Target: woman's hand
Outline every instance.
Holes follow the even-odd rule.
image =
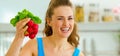
[[[28,26],[25,25],[29,22],[30,18],[25,18],[27,19],[20,20],[16,25],[16,33],[15,37],[17,38],[21,38],[24,39],[24,34],[28,27]]]
[[[25,19],[21,20],[16,24],[16,33],[15,38],[10,47],[6,55],[7,56],[19,56],[21,48],[21,46],[23,42],[24,37],[24,33],[27,29],[29,27],[25,25],[29,22],[30,19],[28,18]]]

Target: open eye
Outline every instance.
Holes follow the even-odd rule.
[[[59,20],[63,20],[63,18],[61,17],[56,18]]]
[[[72,20],[74,18],[71,17],[69,18],[68,19],[68,20]]]
[[[75,18],[73,16],[69,16],[68,19],[69,20],[73,20]]]

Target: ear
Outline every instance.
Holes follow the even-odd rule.
[[[46,21],[47,21],[47,25],[51,26],[51,22],[50,18],[47,18]]]

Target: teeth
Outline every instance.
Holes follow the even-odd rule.
[[[68,31],[70,29],[68,28],[62,28],[63,31]]]

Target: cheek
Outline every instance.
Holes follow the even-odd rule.
[[[55,24],[56,29],[59,30],[62,25],[61,23],[57,22]]]
[[[54,22],[52,23],[53,25],[52,24],[53,30],[58,30],[61,25],[59,22]]]
[[[73,30],[75,22],[74,24],[74,22],[73,20],[70,24],[71,26],[72,31]]]
[[[74,25],[74,21],[71,21],[70,23],[73,28]]]

